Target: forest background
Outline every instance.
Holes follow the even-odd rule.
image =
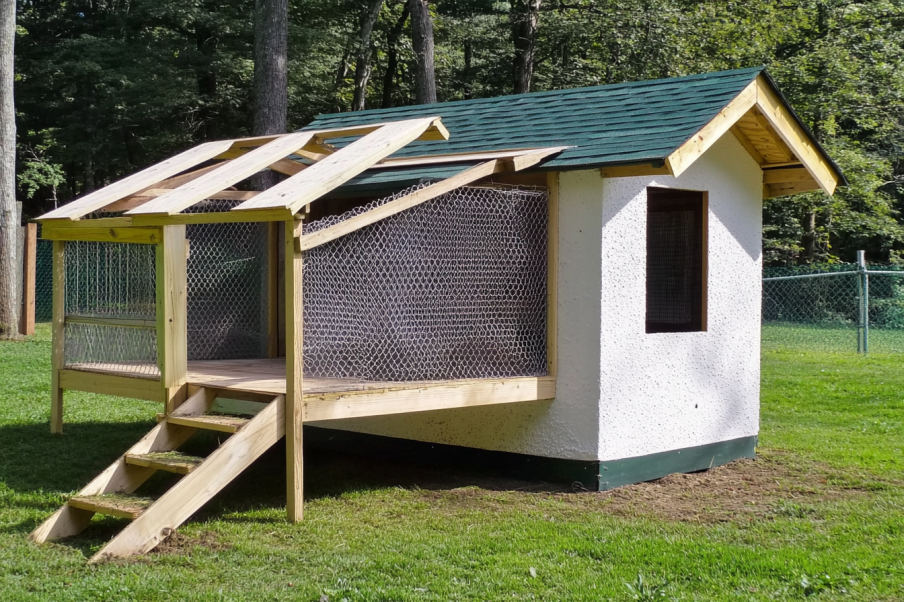
[[[845,172],[851,185],[834,194],[808,193],[764,202],[764,252],[767,265],[853,261],[856,249],[866,249],[871,260],[904,263],[904,0],[860,2],[841,0],[674,1],[658,0],[424,0],[433,22],[436,99],[446,101],[677,76],[765,64],[800,116]],[[204,140],[248,135],[252,128],[254,0],[18,0],[15,51],[18,195],[28,219]],[[402,0],[289,0],[288,69],[288,127],[295,130],[320,113],[413,104],[417,97],[409,2]]]

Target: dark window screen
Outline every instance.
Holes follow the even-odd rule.
[[[704,272],[705,236],[705,205],[703,192],[653,188],[648,188],[646,311],[646,333],[704,331],[705,276]]]

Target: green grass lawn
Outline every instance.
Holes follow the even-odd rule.
[[[626,584],[642,574],[646,583],[663,584],[668,600],[803,600],[904,600],[904,356],[767,352],[763,360],[761,457],[696,475],[678,476],[605,493],[589,493],[438,467],[431,469],[394,465],[385,460],[309,452],[306,457],[306,521],[291,526],[284,520],[284,482],[281,450],[273,450],[185,525],[163,550],[133,560],[88,566],[85,559],[123,524],[115,519],[102,519],[77,539],[38,546],[26,541],[27,533],[152,426],[157,405],[88,394],[66,393],[66,435],[49,435],[49,335],[41,326],[37,336],[25,342],[0,342],[0,600],[322,600],[568,600],[631,600]]]

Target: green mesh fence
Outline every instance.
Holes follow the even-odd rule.
[[[897,353],[904,352],[904,269],[898,266],[869,265],[864,270],[853,264],[827,266],[807,266],[792,268],[764,268],[762,320],[762,345],[764,349],[794,349],[819,351]]]

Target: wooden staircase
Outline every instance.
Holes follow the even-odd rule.
[[[103,559],[147,553],[156,546],[285,434],[285,400],[283,394],[275,397],[238,393],[240,399],[226,398],[230,393],[201,388],[169,415],[158,415],[159,424],[29,535],[37,543],[76,535],[87,527],[95,513],[131,519],[131,523],[90,559],[92,563]],[[205,459],[174,451],[200,429],[230,433],[229,438]],[[177,483],[157,499],[132,495],[157,469],[183,475]]]

